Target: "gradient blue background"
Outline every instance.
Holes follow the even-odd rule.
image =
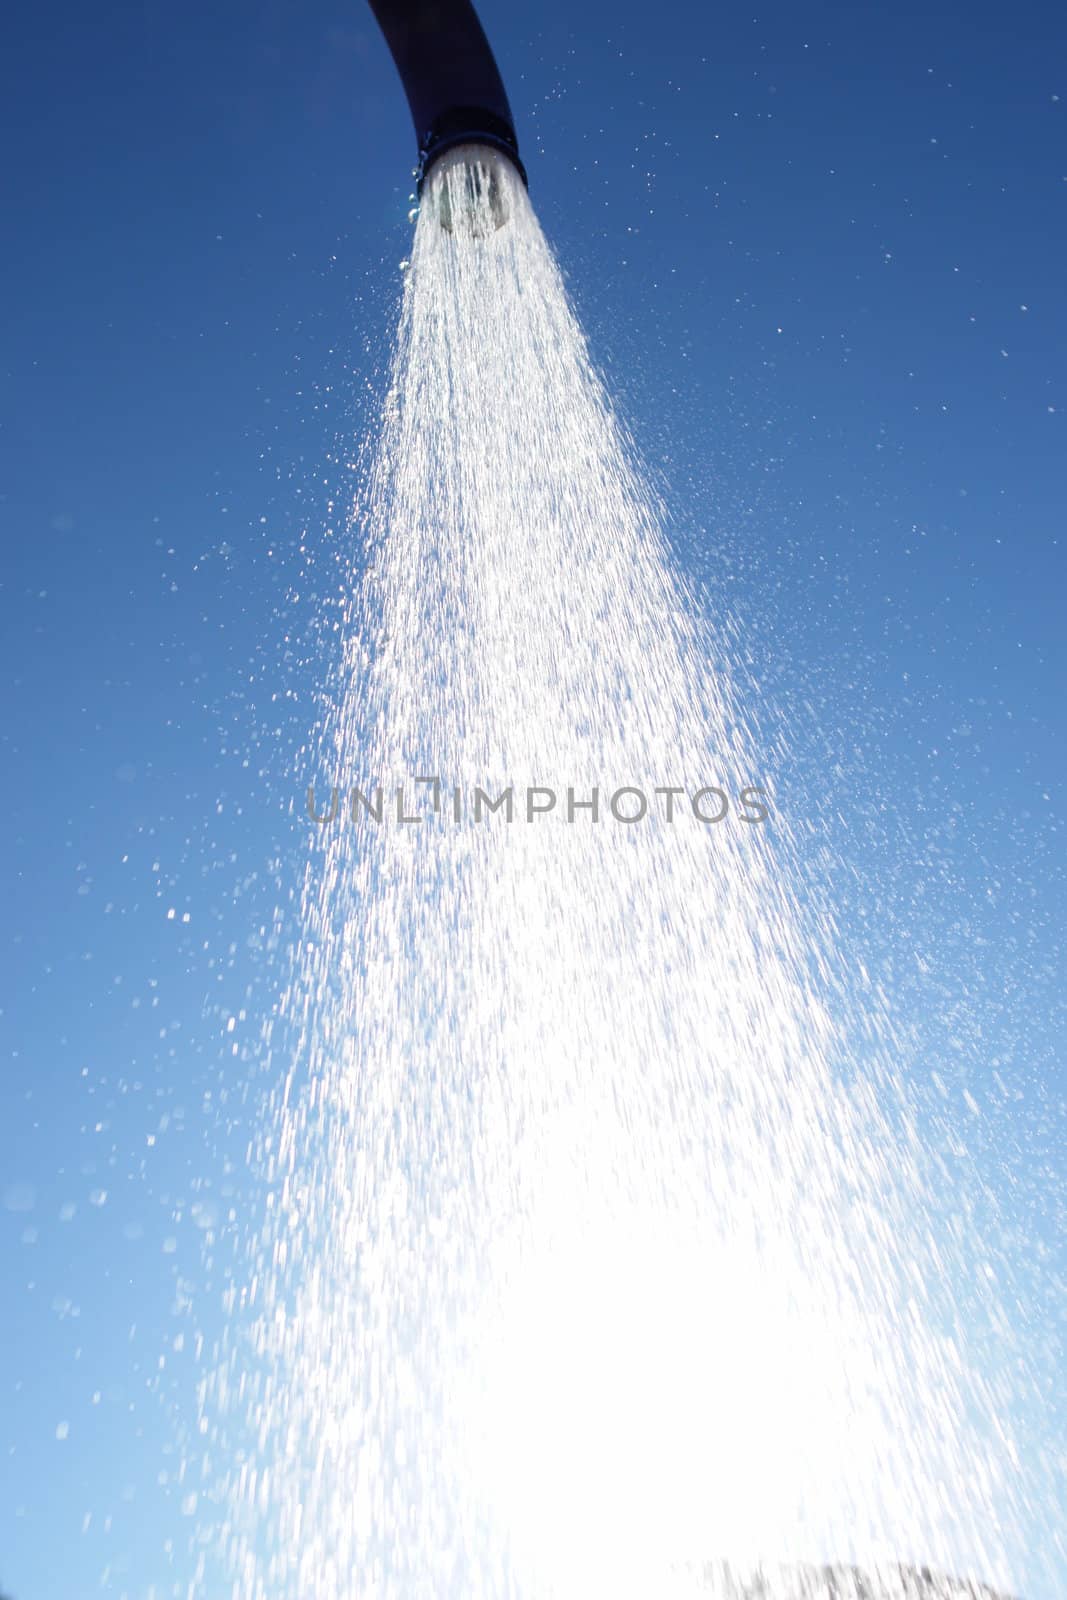
[[[316,626],[354,479],[349,446],[372,422],[406,254],[413,143],[404,101],[368,12],[355,0],[77,6],[45,3],[8,16],[0,98],[4,126],[2,754],[5,787],[0,1210],[0,1581],[19,1600],[184,1594],[196,1521],[177,1473],[196,1375],[190,1328],[217,1329],[225,1252],[208,1287],[200,1247],[205,1226],[256,1200],[242,1163],[262,1073],[257,1031],[270,990],[273,906],[287,899],[301,842],[285,774],[315,714]],[[749,665],[797,747],[782,803],[827,855],[850,951],[882,977],[915,1044],[905,1070],[921,1089],[935,1071],[1009,1250],[1008,1296],[1033,1355],[1032,1441],[1063,1434],[1063,1102],[1065,561],[1065,33],[1055,4],[723,7],[664,0],[654,6],[485,1],[482,13],[508,83],[537,208],[612,388],[672,512],[672,539],[692,579],[743,620]],[[1034,1511],[1030,1600],[1067,1593],[1056,1506]]]

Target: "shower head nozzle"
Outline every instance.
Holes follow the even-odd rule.
[[[406,93],[418,141],[417,186],[421,194],[429,170],[445,154],[461,145],[484,145],[508,158],[526,185],[528,179],[520,158],[511,111],[493,54],[470,0],[369,0],[392,56]]]
[[[451,145],[435,165],[427,186],[422,189],[422,206],[429,206],[445,232],[470,238],[488,238],[508,221],[512,208],[506,159],[494,148],[482,143]]]
[[[518,172],[524,184],[528,186],[527,174],[519,157],[517,141],[509,123],[482,109],[462,107],[446,114],[429,130],[419,147],[418,186],[420,190],[431,167],[444,155],[461,146],[481,146],[495,150],[507,158]]]

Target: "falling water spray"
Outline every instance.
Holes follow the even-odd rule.
[[[896,1068],[893,1028],[875,984],[839,958],[839,936],[787,826],[718,826],[681,807],[602,826],[620,793],[737,792],[760,778],[756,717],[734,685],[735,631],[704,616],[672,560],[658,506],[605,392],[528,199],[507,95],[470,5],[372,2],[408,91],[418,139],[421,204],[372,474],[350,518],[355,562],[325,708],[298,782],[397,799],[398,826],[306,824],[308,854],[299,916],[278,915],[291,951],[266,1036],[274,1084],[249,1155],[268,1197],[241,1237],[227,1329],[202,1384],[200,1481],[218,1522],[196,1595],[251,1600],[645,1600],[698,1595],[952,1600],[1009,1584],[1020,1487],[997,1392],[972,1354],[952,1290],[974,1267],[964,1225],[941,1230],[929,1198],[927,1158]],[[452,816],[452,793],[527,794],[567,796],[523,823],[504,807]]]

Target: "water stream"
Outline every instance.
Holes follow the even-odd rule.
[[[316,788],[301,925],[272,1030],[277,1081],[253,1157],[268,1181],[269,1208],[248,1227],[239,1310],[202,1389],[203,1477],[235,1600],[436,1600],[443,1598],[851,1594],[813,1568],[830,1561],[880,1571],[878,1595],[961,1595],[951,1583],[908,1589],[899,1562],[1008,1587],[1017,1487],[1010,1439],[953,1308],[954,1275],[968,1270],[965,1246],[935,1226],[884,1000],[841,949],[831,914],[810,893],[788,825],[767,788],[754,714],[734,689],[732,632],[703,614],[669,557],[660,514],[606,395],[525,192],[508,164],[486,154],[440,162],[418,219],[370,492],[352,518],[365,575],[348,600],[325,726],[302,781]]]

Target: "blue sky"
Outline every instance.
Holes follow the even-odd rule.
[[[196,1370],[179,1340],[205,1212],[237,1191],[255,1087],[271,908],[288,886],[285,762],[314,717],[316,587],[347,485],[346,444],[371,425],[407,252],[413,141],[402,94],[370,16],[358,3],[24,7],[9,19],[0,100],[5,145],[3,587],[5,834],[0,1261],[7,1310],[0,1339],[0,1579],[18,1600],[170,1594],[189,1569],[175,1442]],[[534,200],[613,391],[669,504],[679,561],[743,622],[749,659],[799,752],[783,798],[832,859],[845,927],[918,1033],[915,1076],[938,1068],[1012,1248],[1018,1300],[1047,1409],[1066,1388],[1054,1339],[1062,1270],[1065,578],[1065,26],[1058,6],[929,5],[714,8],[690,3],[516,7],[489,0],[481,8],[511,96]],[[1053,1600],[1051,1507],[1035,1511],[1033,1600]]]

